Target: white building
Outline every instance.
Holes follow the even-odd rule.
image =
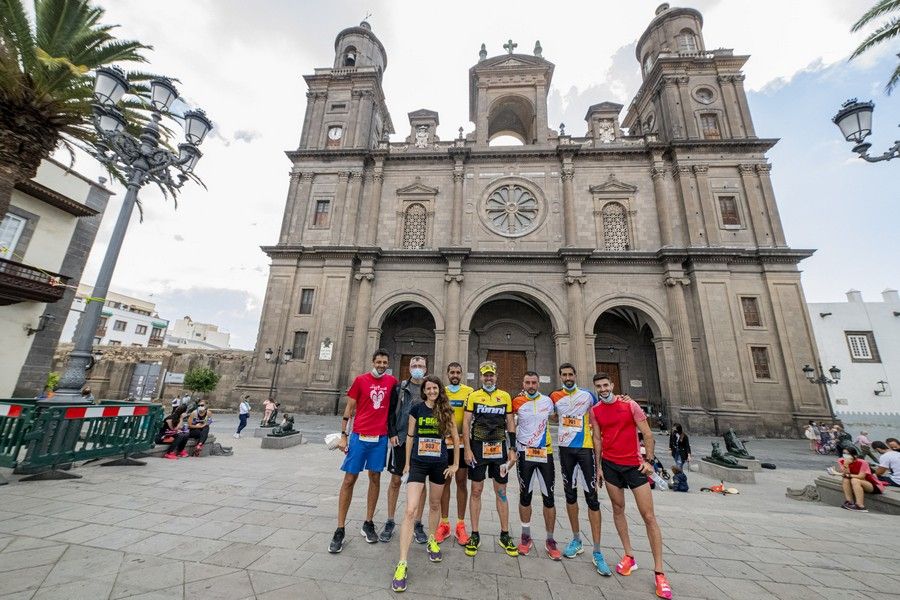
[[[159,317],[154,303],[141,299],[109,291],[106,295],[99,325],[95,332],[94,345],[161,347],[169,324],[168,320]],[[85,309],[86,304],[93,296],[93,286],[79,285],[76,300],[72,304],[63,332],[62,339],[72,343],[78,321]]]
[[[197,322],[193,321],[190,316],[186,316],[181,319],[176,320],[165,339],[165,346],[170,347],[208,349],[230,349],[230,333],[219,331],[218,325]]]
[[[0,344],[0,398],[37,396],[45,384],[62,328],[107,203],[112,192],[100,183],[93,181],[53,160],[43,160],[33,179],[15,184],[8,213],[0,216]]]
[[[895,289],[884,290],[881,302],[864,302],[860,291],[854,290],[847,291],[848,302],[824,303],[809,303],[808,308],[823,367],[826,371],[833,365],[842,370],[839,384],[828,386],[835,415],[846,423],[878,427],[900,427],[900,297]],[[893,393],[896,385],[898,394]]]

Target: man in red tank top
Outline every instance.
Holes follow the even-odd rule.
[[[591,409],[590,414],[598,487],[606,480],[606,489],[612,505],[614,522],[624,549],[624,556],[615,568],[618,574],[628,576],[637,568],[630,540],[625,512],[625,488],[631,489],[645,525],[654,561],[656,595],[662,598],[672,598],[672,591],[663,569],[661,532],[654,511],[652,494],[648,478],[654,471],[651,463],[654,458],[654,439],[645,414],[638,404],[628,396],[617,396],[613,394],[613,384],[606,373],[598,373],[592,378],[599,401]],[[638,430],[642,433],[646,451],[646,460],[641,456],[638,438]]]

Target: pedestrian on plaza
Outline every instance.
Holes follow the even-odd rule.
[[[818,429],[814,421],[809,421],[808,424],[804,430],[804,437],[809,441],[810,445],[810,450],[815,452],[817,446],[816,442],[819,437],[818,433]]]
[[[669,448],[675,465],[683,469],[685,464],[692,459],[689,438],[683,431],[682,425],[676,422],[673,426],[669,441]]]
[[[878,441],[872,442],[872,448],[880,455],[878,461],[879,466],[876,469],[875,473],[877,478],[889,486],[896,487],[900,487],[900,452],[890,449],[884,442]]]
[[[880,458],[874,454],[871,445],[872,443],[868,437],[868,431],[860,431],[854,441],[860,451],[860,455],[863,457],[870,457],[876,464]]]
[[[262,426],[266,427],[270,426],[270,421],[272,418],[273,414],[277,407],[277,405],[273,398],[269,397],[264,402],[263,409],[264,407],[264,414],[262,422]]]
[[[242,396],[239,406],[239,423],[236,432],[233,437],[236,438],[241,438],[241,432],[246,426],[249,418],[250,412],[249,395],[246,394]]]
[[[388,418],[388,450],[387,469],[391,476],[387,496],[387,518],[378,540],[387,544],[392,538],[395,527],[395,514],[404,471],[406,466],[406,433],[410,412],[414,406],[422,402],[421,389],[427,370],[427,362],[423,356],[413,356],[409,362],[409,377],[395,385],[391,392],[391,401],[392,411]],[[423,492],[419,497],[419,503],[414,529],[415,543],[425,544],[428,540],[422,521],[427,490],[423,487]]]
[[[163,458],[173,460],[178,458],[177,452],[182,451],[187,440],[187,433],[181,432],[181,427],[183,416],[187,409],[187,405],[178,405],[173,409],[172,413],[165,418],[154,441],[157,444],[168,444],[167,450],[164,454]]]
[[[346,519],[352,499],[354,487],[362,470],[368,470],[369,480],[365,520],[360,531],[368,543],[378,543],[378,537],[373,520],[380,490],[380,476],[385,467],[388,447],[388,419],[394,408],[390,405],[391,391],[398,382],[396,378],[388,373],[389,355],[385,349],[377,349],[372,356],[372,370],[356,377],[347,393],[347,401],[342,421],[341,437],[338,447],[347,454],[340,469],[345,473],[339,492],[337,526],[328,550],[332,555],[341,552],[344,544]],[[352,431],[348,430],[353,417]]]
[[[209,435],[210,424],[212,420],[212,411],[208,410],[206,400],[200,400],[195,410],[191,412],[187,420],[188,434],[179,440],[177,450],[179,457],[188,456],[185,449],[188,439],[194,439],[198,440],[194,448],[194,456],[199,456]],[[184,407],[187,408],[185,403]]]
[[[672,469],[673,476],[670,490],[680,492],[688,492],[689,488],[686,474],[679,465],[675,465]]]
[[[872,472],[867,462],[860,458],[856,448],[851,445],[843,449],[842,459],[838,461],[841,466],[842,487],[845,498],[842,508],[856,512],[869,512],[865,507],[865,494],[882,494],[885,483],[879,480]]]

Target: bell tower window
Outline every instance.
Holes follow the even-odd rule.
[[[678,49],[679,53],[694,53],[698,52],[697,40],[693,31],[689,29],[683,29],[676,38],[677,39]]]
[[[342,63],[344,67],[355,67],[357,58],[357,51],[355,47],[350,46],[345,50]]]
[[[536,140],[536,132],[535,128],[536,118],[535,110],[531,102],[520,96],[507,96],[497,100],[491,108],[488,117],[488,138],[490,145],[515,145],[517,139],[520,144],[533,144]]]

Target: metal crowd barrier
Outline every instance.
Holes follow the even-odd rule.
[[[28,478],[28,480],[68,477],[78,477],[56,470],[59,465],[119,455],[123,458],[106,465],[144,464],[131,459],[129,455],[151,449],[164,416],[162,407],[157,405],[134,403],[106,402],[101,405],[67,404],[60,405],[52,404],[40,406],[12,401],[0,401],[0,414],[4,411],[18,416],[0,417],[0,466],[17,468],[21,472],[33,473],[40,470],[51,470]],[[17,460],[24,446],[26,454],[22,460]],[[21,420],[8,426],[7,421]]]

